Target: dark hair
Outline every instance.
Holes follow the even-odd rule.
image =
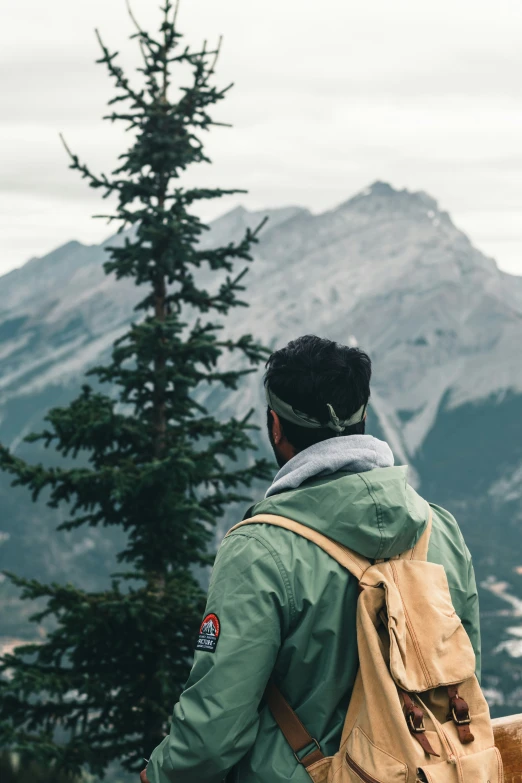
[[[292,341],[286,346],[274,352],[267,361],[264,382],[277,396],[297,409],[326,423],[329,419],[327,404],[331,404],[340,420],[351,417],[360,407],[368,402],[370,395],[371,361],[368,355],[358,348],[352,348],[312,335],[306,335]],[[302,427],[281,418],[284,433],[289,442],[299,451],[321,441],[338,435],[329,428],[314,429]],[[365,421],[346,428],[342,435],[365,434]],[[267,413],[269,430],[271,426],[269,408]]]

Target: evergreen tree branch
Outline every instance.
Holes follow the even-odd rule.
[[[153,39],[143,29],[138,22],[133,12],[130,0],[125,0],[128,14],[136,29],[138,33],[140,39],[140,43],[144,43],[148,46],[149,50],[151,56],[154,57],[155,53],[152,44]]]
[[[269,463],[253,456],[256,446],[251,412],[218,418],[205,403],[204,392],[237,389],[268,353],[251,335],[228,336],[225,317],[233,307],[246,306],[244,262],[252,262],[252,250],[264,222],[238,241],[207,248],[201,241],[208,228],[190,209],[200,201],[244,191],[181,187],[181,176],[189,166],[208,161],[201,134],[215,125],[211,110],[228,92],[212,83],[223,42],[195,50],[183,45],[176,26],[179,3],[165,0],[159,35],[151,35],[140,26],[128,1],[127,8],[136,32],[132,36],[140,47],[144,87],[136,90],[96,30],[104,64],[116,88],[107,119],[132,130],[132,140],[111,175],[96,175],[74,154],[61,136],[72,167],[105,197],[115,193],[117,204],[106,219],[134,229],[118,246],[109,247],[105,272],[147,288],[138,307],[141,315],[115,343],[110,361],[88,373],[109,390],[105,394],[85,384],[71,404],[51,409],[41,430],[25,440],[49,450],[45,464],[30,464],[0,445],[0,468],[52,509],[62,509],[61,531],[115,528],[125,536],[115,562],[125,565],[112,575],[111,587],[99,591],[6,575],[25,601],[34,603],[32,621],[46,630],[45,637],[0,658],[0,741],[61,769],[77,771],[84,767],[101,776],[113,760],[134,772],[167,731],[170,711],[186,680],[206,596],[194,576],[194,568],[205,568],[212,562],[216,523],[233,503],[246,503],[252,482],[269,478]],[[170,87],[176,73],[182,73],[177,100],[172,97]],[[199,271],[204,267],[211,282],[202,286]]]
[[[138,93],[133,90],[128,79],[121,68],[114,63],[117,53],[111,54],[105,45],[99,31],[96,27],[95,34],[104,56],[96,61],[105,64],[110,74],[115,81],[116,87],[122,91],[125,97],[131,99],[135,105],[145,110],[147,105],[143,98],[143,91]]]

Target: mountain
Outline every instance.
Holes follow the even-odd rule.
[[[204,243],[225,242],[239,237],[247,226],[254,227],[268,214],[247,282],[249,309],[238,308],[227,321],[227,329],[235,335],[249,330],[272,347],[309,332],[367,349],[375,363],[369,431],[389,441],[398,462],[410,464],[411,480],[427,498],[448,508],[457,517],[473,555],[481,593],[485,658],[484,684],[495,715],[522,711],[522,680],[516,660],[522,656],[522,436],[522,279],[501,272],[493,261],[478,250],[428,194],[399,190],[379,181],[335,209],[318,215],[297,207],[254,213],[239,207],[213,223]],[[111,345],[133,317],[140,291],[104,275],[101,266],[108,245],[121,238],[90,247],[73,242],[0,278],[0,440],[25,457],[46,461],[50,456],[22,438],[39,427],[48,407],[66,403],[77,392],[85,369],[107,357]],[[0,566],[44,578],[79,580],[91,588],[103,583],[114,564],[114,554],[122,541],[101,529],[54,535],[52,531],[63,513],[32,503],[23,490],[9,488],[5,477],[0,477]],[[201,391],[202,400],[225,415],[255,407],[261,427],[265,419],[259,374],[248,376],[237,394]],[[5,636],[27,635],[26,616],[6,582],[0,585],[0,613]],[[243,511],[235,509],[221,524],[221,531]],[[216,283],[207,272],[201,275],[208,287]],[[268,451],[266,439],[260,435],[260,449]]]

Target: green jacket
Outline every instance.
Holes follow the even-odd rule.
[[[264,703],[263,694],[271,673],[326,756],[336,752],[358,665],[356,626],[357,581],[316,545],[289,531],[269,525],[251,525],[235,531],[222,542],[214,567],[208,595],[207,612],[218,617],[219,633],[215,651],[197,651],[186,688],[174,710],[170,733],[152,754],[146,773],[152,783],[218,783],[226,777],[234,783],[310,783],[305,769],[299,765]],[[427,505],[407,483],[406,467],[389,467],[358,474],[340,473],[306,482],[300,488],[270,497],[248,510],[247,517],[259,513],[281,514],[319,531],[370,559],[387,558],[411,548],[423,531],[428,515]],[[478,600],[471,557],[455,520],[447,511],[433,505],[433,524],[428,559],[445,567],[454,606],[472,640],[480,669],[480,646]]]

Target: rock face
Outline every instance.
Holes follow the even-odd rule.
[[[516,659],[522,654],[522,279],[501,273],[493,260],[481,254],[428,194],[397,191],[380,181],[333,210],[317,216],[297,207],[271,211],[247,279],[249,308],[238,308],[226,323],[232,333],[251,332],[273,347],[307,332],[367,348],[375,365],[369,431],[388,440],[398,461],[411,464],[411,479],[428,499],[446,506],[456,515],[473,555],[481,590],[485,655],[484,682],[495,713],[522,711],[522,679],[517,679]],[[42,460],[50,457],[23,443],[23,436],[39,427],[47,408],[67,402],[78,390],[84,370],[107,357],[111,345],[129,323],[141,294],[136,288],[103,275],[102,266],[106,245],[88,247],[72,242],[0,279],[0,439],[24,456]],[[120,542],[97,530],[57,536],[50,533],[62,515],[31,503],[24,490],[10,490],[4,476],[0,478],[1,567],[40,577],[79,580],[91,587],[101,584],[114,564],[114,553]],[[264,414],[259,374],[248,376],[240,393],[230,396],[214,391],[205,401],[225,414],[256,407],[263,426]],[[254,227],[265,215],[238,208],[213,223],[204,243],[225,242],[239,237],[247,225]],[[0,587],[2,623],[10,634],[24,633],[21,612],[5,582]],[[203,272],[209,287],[216,284]]]

